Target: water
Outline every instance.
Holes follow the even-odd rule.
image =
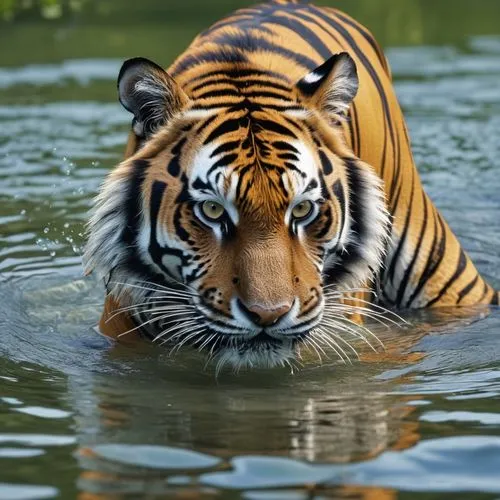
[[[353,499],[495,499],[500,495],[500,312],[442,310],[411,315],[412,326],[380,332],[388,351],[375,356],[363,349],[364,362],[344,365],[332,358],[321,365],[312,358],[292,376],[287,369],[215,376],[194,353],[173,359],[153,346],[113,345],[93,330],[102,302],[102,286],[82,276],[80,257],[85,216],[103,175],[120,159],[130,118],[115,102],[114,80],[122,58],[140,54],[166,62],[182,49],[194,34],[228,9],[229,2],[196,3],[196,11],[152,0],[136,3],[88,1],[59,20],[43,21],[36,10],[17,11],[12,21],[0,25],[0,341],[0,499],[77,498],[84,500],[134,498]],[[405,110],[418,163],[429,194],[439,206],[485,276],[500,287],[500,180],[498,176],[500,147],[500,39],[498,28],[500,5],[483,0],[471,11],[459,0],[450,15],[446,0],[423,4],[417,0],[337,3],[370,26],[385,45],[393,68],[397,91]]]

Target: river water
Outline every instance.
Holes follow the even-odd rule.
[[[117,2],[83,2],[83,7],[64,18],[53,21],[22,13],[0,27],[0,499],[78,498],[84,500],[135,498],[354,499],[492,499],[500,497],[500,310],[444,310],[406,315],[409,325],[379,332],[387,351],[346,365],[332,357],[322,363],[312,360],[294,374],[282,369],[217,376],[194,353],[173,359],[155,346],[116,346],[93,331],[102,305],[102,284],[82,277],[81,254],[83,226],[93,197],[107,171],[121,158],[130,118],[116,102],[114,81],[123,58],[141,54],[166,63],[216,14],[196,2],[197,16],[191,20],[188,8],[175,7],[165,22],[171,29],[165,34],[159,19],[168,9],[160,1],[147,0],[152,17],[143,19],[131,3],[117,16]],[[425,8],[416,0],[397,3],[365,1],[341,5],[368,24],[384,43],[393,69],[396,87],[407,118],[417,160],[426,188],[484,275],[500,287],[500,40],[498,3],[482,0],[472,13],[461,0],[447,19],[444,0]],[[159,47],[160,36],[178,42]],[[226,11],[228,2],[218,1],[215,10]]]

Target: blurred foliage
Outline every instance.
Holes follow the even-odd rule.
[[[257,3],[253,0],[6,0],[0,0],[0,46],[9,50],[0,50],[0,66],[16,66],[32,63],[47,63],[76,58],[124,58],[137,55],[153,58],[166,65],[187,46],[194,36],[215,21],[237,8]],[[314,0],[316,4],[334,6],[348,13],[368,27],[383,46],[420,45],[466,45],[467,36],[498,33],[500,17],[500,0],[453,0],[340,0]]]
[[[90,0],[0,0],[0,19],[7,21],[34,19],[40,18],[50,20],[58,19],[68,15],[70,13],[75,13],[81,11],[84,4]]]

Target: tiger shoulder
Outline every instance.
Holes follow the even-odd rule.
[[[345,298],[359,298],[356,311],[370,311],[362,296],[389,308],[418,308],[498,304],[499,295],[480,274],[437,208],[425,193],[413,159],[406,124],[392,85],[390,68],[381,48],[367,29],[339,10],[291,1],[277,1],[238,10],[201,33],[167,70],[144,57],[125,61],[118,78],[119,101],[134,116],[125,160],[113,169],[102,185],[89,226],[85,257],[86,269],[105,281],[108,294],[101,327],[114,337],[135,328],[145,336],[175,346],[197,346],[221,362],[241,366],[273,366],[295,358],[301,345],[312,341],[328,346],[333,334],[347,328],[346,318],[353,308]],[[106,327],[112,317],[113,333]]]

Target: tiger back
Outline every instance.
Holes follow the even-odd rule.
[[[124,162],[114,170],[99,197],[98,208],[90,224],[90,235],[85,257],[88,271],[94,270],[109,283],[113,272],[118,281],[162,281],[167,277],[178,283],[187,283],[209,312],[201,314],[226,325],[209,331],[232,333],[253,322],[273,334],[271,326],[280,320],[282,329],[297,332],[298,317],[311,329],[322,323],[317,311],[328,300],[324,292],[330,285],[356,293],[357,287],[371,287],[384,304],[399,308],[498,304],[499,295],[481,276],[436,207],[424,192],[413,158],[405,121],[393,88],[388,62],[370,32],[340,10],[284,0],[238,10],[200,34],[166,72],[152,65],[146,78],[138,76],[149,63],[137,60],[125,65],[119,78],[120,100],[135,116]],[[110,290],[115,304],[132,303],[144,299],[118,287]],[[208,185],[213,172],[225,197],[231,196],[231,204],[199,194],[216,189]],[[158,220],[169,220],[174,230],[160,235]],[[109,222],[113,213],[122,215],[122,221]],[[212,229],[210,240],[200,234],[208,228]],[[221,252],[217,259],[210,256],[216,246]],[[108,308],[105,318],[118,308]],[[224,220],[216,217],[222,208]],[[306,213],[311,204],[315,212]],[[295,319],[285,322],[293,312]],[[331,206],[321,205],[326,198]]]

